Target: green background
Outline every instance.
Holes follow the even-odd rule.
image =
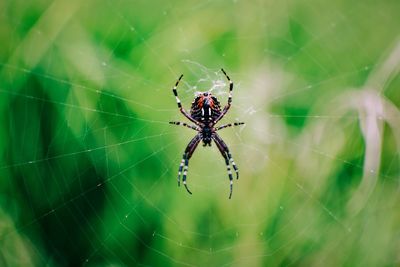
[[[400,262],[400,163],[400,37],[400,1],[95,1],[61,0],[13,1],[0,1],[0,266],[398,266]],[[183,105],[188,109],[197,91],[212,90],[224,106],[227,100],[228,85],[220,70],[222,66],[234,81],[233,106],[222,122],[245,121],[245,126],[226,129],[220,133],[228,145],[240,170],[240,179],[234,181],[233,197],[228,201],[229,183],[224,162],[216,147],[204,148],[200,145],[190,161],[188,183],[194,195],[177,186],[176,177],[183,150],[196,132],[179,126],[168,125],[169,121],[187,121],[179,112],[171,89],[181,72],[185,75],[178,89]]]

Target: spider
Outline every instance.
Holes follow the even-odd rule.
[[[232,100],[233,83],[223,69],[221,69],[229,83],[229,93],[228,102],[222,110],[218,99],[209,92],[202,92],[197,95],[192,103],[192,105],[189,113],[183,108],[177,92],[177,87],[184,74],[182,74],[177,80],[173,89],[173,93],[176,98],[178,107],[181,113],[195,125],[190,125],[184,122],[168,122],[171,124],[185,126],[198,132],[192,140],[190,141],[185,150],[179,167],[177,180],[180,187],[180,179],[183,171],[182,181],[188,193],[192,194],[187,185],[186,180],[188,169],[188,163],[200,141],[203,141],[203,146],[210,146],[213,140],[221,153],[225,161],[230,182],[230,191],[229,198],[230,200],[232,195],[233,179],[230,163],[236,173],[236,178],[239,179],[239,172],[237,167],[227,145],[217,133],[220,130],[229,127],[243,125],[245,122],[240,122],[230,123],[216,127],[215,126],[226,114],[230,108]]]

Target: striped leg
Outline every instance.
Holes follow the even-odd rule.
[[[189,194],[192,194],[187,185],[186,179],[187,177],[189,159],[190,159],[199,143],[201,140],[201,135],[199,132],[189,143],[186,148],[181,161],[178,172],[178,186],[180,186],[180,177],[182,174],[182,181],[186,189]],[[183,171],[183,176],[182,173],[182,169]]]
[[[180,186],[180,179],[182,172],[183,167],[184,165],[186,154],[183,154],[183,158],[182,159],[179,167],[177,180],[178,182],[178,186]]]
[[[183,76],[183,73],[176,82],[174,87],[173,88],[173,93],[176,99],[178,107],[181,113],[187,118],[191,121],[196,124],[198,124],[198,122],[194,119],[191,116],[182,106],[181,102],[178,96],[177,89],[177,87],[179,83]]]
[[[225,157],[225,161],[227,169],[228,175],[230,182],[230,190],[229,199],[231,199],[233,188],[233,181],[232,172],[230,168],[229,160],[226,154],[223,156]]]
[[[228,127],[243,125],[246,123],[242,122],[234,122],[236,123],[232,123],[226,124],[218,127],[217,126],[215,130],[217,131]]]
[[[228,158],[229,158],[233,168],[235,170],[236,174],[236,178],[239,179],[239,171],[235,163],[233,158],[229,152],[228,153]]]
[[[221,69],[221,70],[224,74],[229,82],[230,85],[229,90],[228,104],[230,107],[230,105],[232,101],[232,95],[233,87],[233,83],[229,77],[224,70],[225,69]],[[227,108],[229,109],[229,107]]]
[[[229,83],[229,91],[228,102],[226,106],[223,109],[220,115],[214,122],[215,123],[216,123],[220,120],[221,120],[223,116],[227,113],[230,108],[232,100],[233,83],[230,78],[223,69],[220,70],[223,72]]]
[[[227,169],[228,175],[230,182],[230,192],[229,199],[231,198],[232,194],[233,181],[232,172],[230,167],[230,163],[231,163],[237,175],[237,180],[239,175],[237,166],[236,166],[230,153],[228,148],[222,139],[215,133],[215,136],[214,134],[213,139],[222,155],[224,157]]]
[[[174,89],[173,87],[173,92],[175,96],[177,103],[179,109],[183,109],[182,108],[181,102],[178,96],[177,89],[177,87],[179,83],[183,76],[183,73],[178,79],[175,84]]]
[[[168,122],[171,124],[177,125],[181,125],[185,127],[187,127],[191,129],[199,131],[200,130],[199,127],[192,125],[190,125],[184,122],[178,122],[172,121],[174,122]]]
[[[186,183],[186,180],[188,168],[188,163],[189,161],[187,157],[185,159],[184,166],[183,176],[182,180],[184,185],[186,189],[189,194],[193,194],[192,193],[189,189]],[[185,155],[187,156],[187,154]]]

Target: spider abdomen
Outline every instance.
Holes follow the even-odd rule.
[[[214,121],[219,117],[221,113],[221,109],[220,104],[218,100],[215,96],[213,96],[208,92],[203,92],[205,93],[201,93],[194,99],[190,112],[192,117],[198,121],[205,122]]]

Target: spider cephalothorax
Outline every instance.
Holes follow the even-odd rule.
[[[180,76],[173,89],[173,92],[176,98],[177,104],[182,114],[196,125],[189,125],[183,122],[170,122],[171,124],[182,125],[197,131],[197,135],[191,140],[186,148],[181,161],[178,172],[178,187],[180,184],[180,178],[183,172],[182,181],[187,191],[192,194],[188,188],[186,183],[186,179],[188,168],[188,162],[199,143],[203,140],[203,146],[211,146],[211,142],[214,141],[225,160],[227,168],[228,176],[230,180],[230,193],[229,198],[231,198],[233,182],[232,173],[230,166],[231,164],[235,172],[238,180],[239,174],[238,169],[231,155],[227,145],[217,133],[217,131],[225,128],[245,124],[242,122],[238,122],[226,124],[218,127],[214,127],[224,116],[228,111],[231,105],[232,97],[233,83],[223,69],[221,69],[229,82],[229,95],[227,104],[222,111],[218,99],[209,92],[202,92],[198,94],[192,103],[190,114],[182,107],[177,91],[177,87],[183,75]]]

